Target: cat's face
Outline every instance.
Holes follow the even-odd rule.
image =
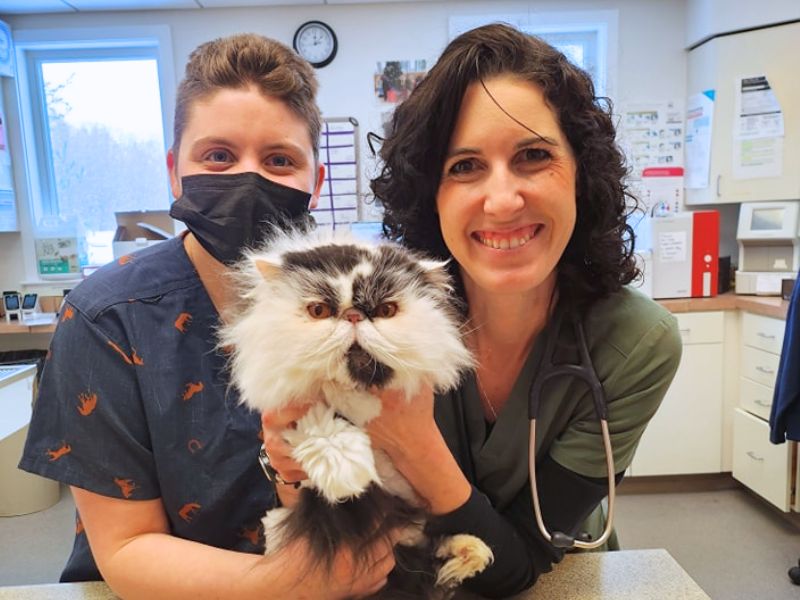
[[[317,393],[321,383],[333,381],[346,388],[393,387],[414,390],[422,381],[441,389],[456,385],[461,370],[470,365],[470,358],[460,339],[459,320],[451,302],[449,280],[442,264],[422,260],[396,245],[372,246],[347,242],[323,242],[311,245],[308,239],[288,238],[263,253],[251,255],[253,286],[248,293],[249,305],[238,321],[225,333],[226,341],[234,346],[234,378],[249,403],[255,395],[264,400],[254,402],[258,408],[273,407]]]
[[[403,356],[410,348],[402,348],[403,344],[412,341],[404,330],[414,326],[410,319],[418,320],[417,326],[422,326],[432,310],[441,312],[443,318],[449,318],[442,290],[428,276],[428,270],[397,247],[382,246],[372,250],[354,245],[338,245],[330,244],[284,255],[282,268],[298,297],[297,317],[317,337],[330,343],[332,359],[345,361],[347,376],[359,387],[382,386],[390,381]],[[345,372],[337,369],[336,376],[340,379]]]

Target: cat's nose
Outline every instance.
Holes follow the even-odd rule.
[[[347,320],[354,324],[358,322],[363,321],[365,317],[364,313],[359,310],[352,307],[347,309],[343,312],[342,317]]]

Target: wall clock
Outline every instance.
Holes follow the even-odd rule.
[[[331,63],[336,56],[338,45],[336,35],[330,26],[320,21],[309,21],[299,26],[294,36],[293,43],[294,50],[315,68],[321,68]]]

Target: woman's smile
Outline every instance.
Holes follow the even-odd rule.
[[[535,224],[529,226],[521,227],[510,230],[501,231],[495,230],[478,230],[472,234],[473,239],[487,247],[497,250],[513,250],[524,246],[539,234],[545,225],[541,224]]]

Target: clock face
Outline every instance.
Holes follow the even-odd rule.
[[[311,21],[300,26],[295,35],[293,44],[296,51],[305,59],[315,67],[319,68],[325,66],[331,62],[337,53],[337,39],[332,29],[327,25],[318,21]]]

